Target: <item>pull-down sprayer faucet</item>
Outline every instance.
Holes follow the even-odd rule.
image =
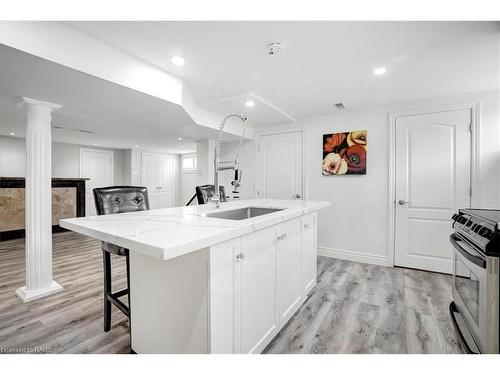
[[[214,185],[215,191],[210,201],[213,202],[216,208],[220,208],[220,199],[218,173],[221,170],[225,170],[230,169],[234,170],[234,178],[231,184],[233,187],[233,192],[237,193],[241,183],[241,172],[239,169],[239,154],[245,132],[246,123],[247,117],[236,113],[232,113],[225,116],[220,125],[218,134],[215,142],[214,157]],[[236,156],[234,162],[219,162],[220,144],[222,139],[223,129],[228,119],[233,117],[236,117],[243,121],[243,128]]]

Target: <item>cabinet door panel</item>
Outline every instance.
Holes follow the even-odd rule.
[[[300,277],[301,271],[300,267],[301,255],[301,219],[296,219],[285,222],[279,226],[277,248],[277,291],[280,326],[284,324],[290,318],[300,305],[301,297]]]
[[[316,214],[310,214],[302,217],[302,235],[301,258],[301,281],[302,293],[305,295],[309,293],[316,283],[317,254],[316,243]]]
[[[210,353],[227,354],[236,353],[235,341],[236,331],[235,307],[237,300],[235,293],[237,284],[235,261],[236,257],[240,252],[240,239],[214,246],[210,250],[210,328],[211,332],[210,337]]]
[[[243,259],[239,264],[240,276],[240,314],[239,318],[240,326],[240,353],[250,353],[261,352],[277,331],[276,312],[276,287],[275,283],[276,257],[275,251],[276,243],[276,231],[274,227],[266,230],[259,231],[242,238],[241,244]]]

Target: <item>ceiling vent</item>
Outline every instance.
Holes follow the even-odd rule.
[[[59,125],[54,125],[54,128],[60,130],[64,130],[64,127]]]
[[[344,110],[346,109],[343,103],[339,102],[341,103],[337,103],[333,105],[335,106],[337,110]]]
[[[89,130],[81,129],[76,130],[81,133],[89,134],[93,134],[94,132]]]

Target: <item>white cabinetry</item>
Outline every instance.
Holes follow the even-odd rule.
[[[309,214],[242,237],[210,248],[210,353],[260,353],[298,309],[314,285],[316,278],[316,263],[315,214]]]
[[[240,353],[251,353],[260,352],[267,344],[277,331],[276,308],[276,227],[271,228],[256,232],[242,238],[241,243],[241,258],[239,262],[240,286],[240,341]]]
[[[283,223],[278,226],[277,247],[277,293],[279,320],[279,324],[284,324],[290,318],[300,305],[302,292],[301,287],[301,219],[295,219]]]
[[[302,217],[302,223],[301,260],[301,294],[307,295],[316,284],[317,272],[317,245],[316,247],[317,232],[316,221],[317,213],[312,213]]]
[[[235,310],[239,307],[236,302],[236,291],[239,290],[239,281],[236,258],[240,253],[240,239],[236,239],[210,248],[210,329],[211,333],[210,338],[210,352],[215,354],[234,353],[238,353],[240,349],[236,347],[236,330],[237,326],[236,319],[237,314]]]

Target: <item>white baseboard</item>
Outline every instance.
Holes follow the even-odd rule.
[[[387,266],[393,266],[392,261],[388,257],[372,255],[365,254],[357,252],[328,248],[322,247],[318,247],[318,255],[328,257],[358,262],[378,265]]]

